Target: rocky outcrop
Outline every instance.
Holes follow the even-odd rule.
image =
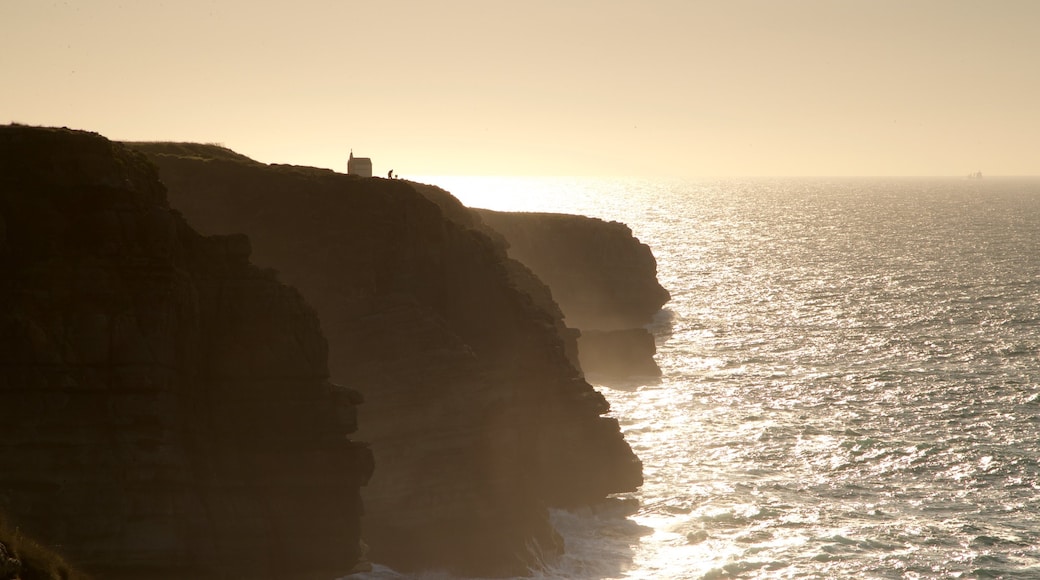
[[[409,182],[342,175],[324,170],[228,160],[225,154],[204,146],[134,144],[157,163],[174,205],[206,233],[242,231],[251,235],[256,261],[274,267],[316,306],[330,344],[330,366],[335,380],[366,386],[362,436],[371,442],[379,466],[365,493],[365,529],[374,560],[402,569],[443,568],[470,575],[518,575],[559,554],[563,545],[548,520],[546,507],[579,505],[599,501],[609,493],[633,490],[642,482],[641,465],[623,438],[604,398],[583,380],[566,355],[574,337],[561,335],[562,319],[544,286],[524,267],[508,258],[501,243],[452,197],[430,201]]]
[[[0,452],[0,511],[45,544],[56,546],[84,571],[105,578],[329,578],[348,573],[360,562],[360,489],[373,470],[369,450],[346,436],[354,430],[358,393],[328,382],[327,347],[314,312],[293,289],[278,282],[274,273],[251,265],[249,240],[241,235],[202,237],[170,208],[154,167],[140,154],[91,133],[9,126],[0,128]]]
[[[564,214],[501,212],[475,208],[475,212],[484,223],[503,235],[509,245],[509,255],[527,266],[552,289],[553,296],[565,315],[569,326],[590,330],[616,330],[646,325],[670,298],[669,293],[657,281],[656,261],[650,248],[634,237],[630,228],[619,222],[608,222],[595,218]]]
[[[582,330],[578,341],[579,359],[583,369],[593,375],[616,378],[629,377],[660,377],[661,372],[654,359],[656,352],[655,337],[646,328],[634,328],[608,331]]]
[[[574,215],[539,213],[515,213],[476,209],[474,213],[486,224],[501,234],[508,243],[510,256],[526,265],[551,288],[552,295],[564,313],[566,323],[582,331],[577,346],[582,368],[588,373],[614,377],[659,375],[660,371],[652,359],[655,352],[653,335],[644,328],[671,297],[657,280],[655,259],[649,247],[634,237],[630,228],[621,223]]]

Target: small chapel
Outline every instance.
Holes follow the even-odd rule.
[[[372,177],[372,162],[370,158],[364,157],[355,157],[351,148],[349,160],[348,161],[347,174],[352,175],[357,175],[363,177]]]

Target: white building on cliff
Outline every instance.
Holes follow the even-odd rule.
[[[354,157],[351,148],[350,156],[348,160],[348,164],[347,173],[350,175],[357,175],[363,177],[372,177],[372,162],[370,158],[364,157]]]

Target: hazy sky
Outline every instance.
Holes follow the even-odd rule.
[[[643,0],[367,0],[210,0],[0,0],[0,121],[88,129],[118,140],[179,140],[218,142],[261,161],[306,164],[344,170],[348,151],[372,157],[378,174],[393,168],[403,176],[433,174],[656,175],[688,176],[763,175],[958,175],[978,170],[991,175],[1040,175],[1040,0]]]

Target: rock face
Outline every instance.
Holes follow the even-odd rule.
[[[653,337],[644,327],[670,298],[669,294],[659,283],[656,276],[656,261],[649,247],[636,239],[627,225],[582,216],[542,213],[515,213],[476,209],[476,213],[483,222],[501,234],[509,245],[509,255],[527,266],[552,289],[552,295],[564,313],[566,323],[580,330],[582,335],[578,342],[581,365],[587,372],[615,377],[633,375],[659,375],[660,371],[652,359],[655,352]]]
[[[371,453],[346,437],[354,430],[358,393],[328,382],[327,347],[315,314],[296,291],[249,262],[250,240],[241,235],[203,237],[170,208],[153,166],[142,155],[94,134],[66,130],[0,126],[0,458],[0,510],[42,542],[59,547],[78,567],[103,578],[328,578],[349,573],[360,560],[360,488],[372,473]]]
[[[634,237],[630,228],[622,223],[575,215],[543,213],[516,213],[474,209],[481,220],[504,236],[509,245],[509,255],[527,266],[552,289],[553,296],[563,311],[570,326],[590,330],[618,330],[646,325],[670,298],[669,294],[659,283],[656,276],[656,261],[649,247]]]
[[[578,343],[580,364],[591,374],[609,377],[651,377],[660,376],[661,372],[654,359],[656,348],[654,336],[644,327],[609,331],[583,330]]]
[[[173,204],[205,232],[245,231],[251,237],[257,262],[274,267],[316,306],[330,344],[330,366],[334,380],[365,386],[363,437],[371,442],[378,468],[365,493],[365,534],[375,560],[403,570],[446,568],[458,573],[484,576],[522,574],[561,553],[561,541],[548,522],[546,507],[582,505],[600,500],[610,493],[633,490],[642,483],[641,466],[622,436],[604,398],[584,381],[566,356],[574,336],[561,335],[562,319],[544,286],[528,270],[506,256],[503,245],[486,234],[486,228],[452,197],[431,202],[406,181],[349,176],[311,168],[273,166],[227,159],[227,153],[203,146],[134,144],[157,163]]]

